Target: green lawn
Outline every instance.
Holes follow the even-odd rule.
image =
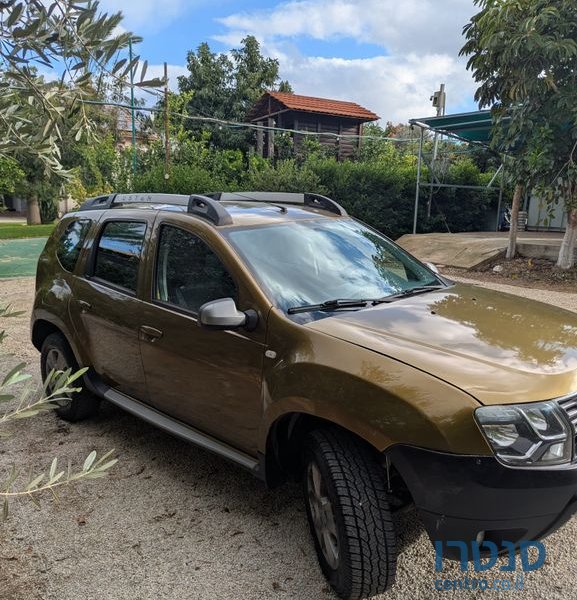
[[[36,225],[29,225],[18,223],[15,224],[11,223],[0,223],[0,240],[43,237],[48,237],[55,226],[55,224]]]

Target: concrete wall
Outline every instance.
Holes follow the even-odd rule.
[[[564,231],[566,223],[566,213],[562,204],[558,204],[552,207],[543,202],[539,196],[532,194],[529,200],[528,213],[528,221],[527,225],[529,230],[540,231]]]
[[[26,215],[27,211],[27,205],[26,200],[19,198],[12,198],[5,201],[7,208],[8,208],[24,215]],[[59,217],[66,213],[74,209],[75,203],[71,197],[67,197],[69,198],[59,200],[57,203],[57,211]]]
[[[4,200],[6,207],[19,213],[25,214],[27,211],[27,205],[25,200],[18,198],[12,198]]]

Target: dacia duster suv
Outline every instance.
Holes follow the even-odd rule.
[[[430,537],[451,556],[450,540],[498,544],[535,540],[555,530],[575,512],[577,497],[575,426],[577,419],[577,315],[557,308],[484,289],[449,282],[375,230],[348,216],[340,205],[320,195],[247,192],[206,195],[116,194],[91,199],[62,219],[39,259],[31,332],[34,345],[41,353],[42,374],[86,366],[85,389],[60,404],[59,416],[74,422],[93,415],[103,398],[172,433],[246,467],[271,486],[293,477],[302,479],[309,522],[322,571],[342,598],[360,598],[384,591],[394,580],[396,562],[394,512],[413,502]]]

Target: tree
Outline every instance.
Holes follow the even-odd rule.
[[[550,202],[562,201],[567,214],[567,226],[557,265],[564,269],[572,268],[577,234],[577,166],[574,161],[577,142],[577,112],[575,101],[577,94],[577,23],[574,0],[474,0],[481,9],[463,29],[467,41],[460,53],[469,56],[468,65],[479,85],[475,97],[481,107],[492,106],[495,122],[492,144],[501,151],[515,155],[513,175],[516,186],[513,213],[517,210],[524,187],[534,187]]]
[[[278,85],[278,91],[281,92],[286,93],[290,93],[290,94],[294,93],[292,87],[288,81],[289,80],[281,80]]]
[[[0,156],[22,156],[40,161],[44,171],[66,176],[61,161],[62,128],[65,121],[69,122],[76,138],[91,134],[93,125],[83,101],[94,97],[94,79],[101,83],[110,78],[121,80],[134,71],[140,59],[136,55],[132,61],[118,57],[118,53],[127,47],[130,41],[141,41],[129,32],[115,33],[122,19],[121,12],[110,15],[100,12],[98,2],[91,0],[26,0],[3,0],[0,5]],[[159,80],[144,81],[146,62],[141,71],[139,86],[159,85]],[[37,75],[37,69],[48,71],[56,80],[48,82]],[[35,201],[33,195],[30,199],[34,213]]]
[[[0,200],[2,200],[4,195],[11,194],[15,191],[16,186],[24,176],[24,172],[21,168],[17,161],[12,158],[0,156]]]
[[[192,117],[206,117],[229,121],[244,122],[251,107],[266,90],[272,90],[277,86],[286,92],[293,92],[288,81],[279,81],[279,65],[277,60],[265,57],[261,54],[259,42],[254,36],[248,36],[241,41],[241,47],[231,51],[230,55],[223,53],[213,53],[207,43],[200,44],[196,51],[190,51],[187,56],[187,68],[190,74],[178,78],[180,92],[191,94],[186,112]],[[231,130],[212,125],[212,141],[217,147],[247,149],[252,139],[252,133],[244,130]],[[185,127],[196,135],[207,128],[206,121],[189,119]]]

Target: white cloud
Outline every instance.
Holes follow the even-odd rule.
[[[52,82],[60,80],[62,73],[58,71],[54,68],[50,69],[41,66],[37,71],[39,76],[43,77],[44,81],[48,83],[48,82]]]
[[[187,75],[188,71],[186,67],[182,65],[174,65],[168,64],[167,68],[169,84],[169,91],[178,92],[178,76],[183,75]],[[139,99],[144,99],[148,106],[154,105],[163,92],[165,88],[153,88],[153,93],[137,87],[135,89],[135,97]],[[146,72],[145,79],[164,78],[164,64],[149,64]],[[142,66],[142,61],[136,72],[137,76],[136,81],[140,75],[140,70]]]
[[[458,110],[471,105],[474,86],[470,74],[466,71],[464,59],[457,57],[463,42],[462,27],[476,11],[472,0],[346,0],[289,0],[266,10],[233,14],[218,21],[228,29],[216,39],[230,46],[237,45],[246,34],[255,35],[261,42],[264,53],[279,59],[281,76],[289,80],[297,93],[355,101],[378,113],[384,121],[406,121],[410,118],[433,114],[429,97],[443,81],[447,86],[448,110]],[[306,38],[333,42],[346,39],[378,46],[384,50],[371,58],[351,59],[340,57],[326,58],[302,55],[297,48],[298,41]]]
[[[462,44],[461,32],[463,26],[475,12],[472,0],[387,0],[294,0],[278,4],[273,9],[244,13],[237,13],[218,20],[231,31],[240,34],[252,33],[263,39],[305,36],[320,40],[347,38],[380,46],[391,52],[422,52],[433,53],[446,52],[457,53]]]
[[[283,77],[291,81],[297,93],[346,100],[355,101],[380,115],[383,121],[406,122],[411,118],[416,118],[433,114],[429,97],[442,81],[451,81],[449,92],[452,106],[464,105],[472,95],[473,87],[471,79],[460,67],[456,61],[445,55],[423,55],[411,54],[403,57],[382,56],[366,59],[353,59],[306,57],[285,61],[281,64]]]
[[[172,91],[178,91],[178,83],[177,78],[181,75],[188,75],[189,73],[185,65],[176,65],[168,64],[167,69],[169,84],[169,89]],[[148,64],[147,70],[145,78],[147,79],[160,78],[164,78],[164,68],[163,64],[156,64],[152,65]]]
[[[200,3],[187,0],[101,0],[100,4],[103,11],[110,13],[121,11],[124,17],[123,25],[136,34],[140,34],[144,30],[157,30],[174,20],[191,8]]]

